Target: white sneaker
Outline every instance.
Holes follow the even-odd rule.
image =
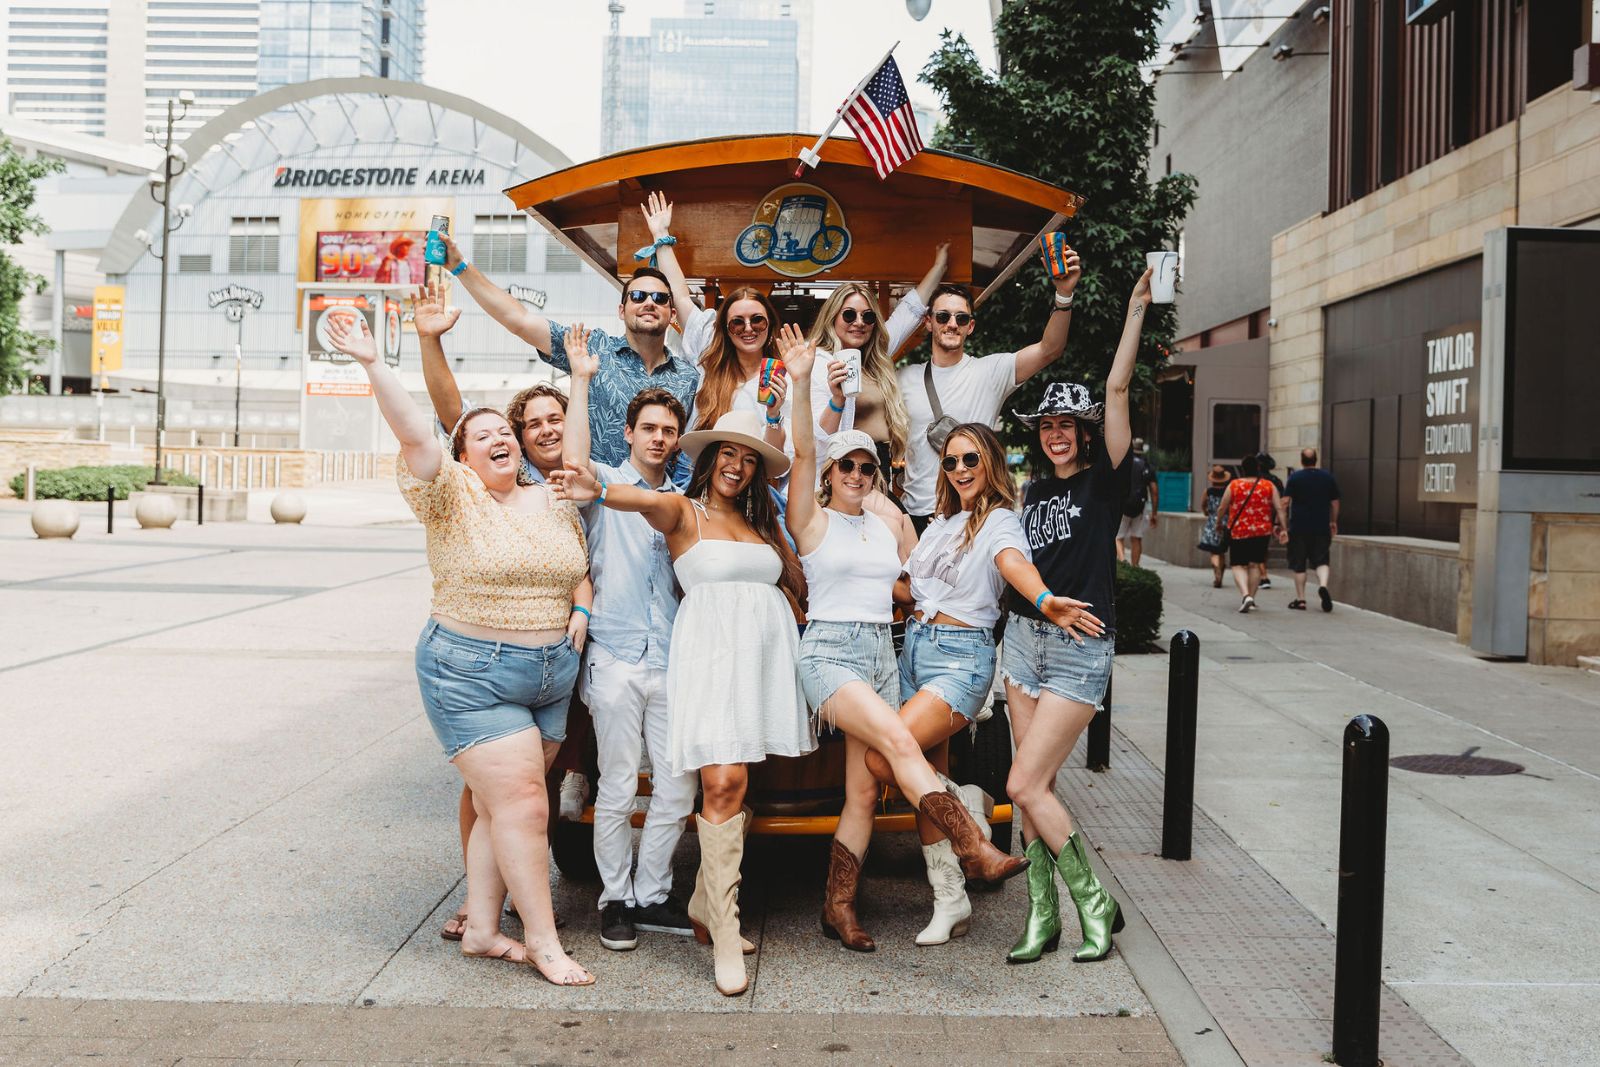
[[[559,819],[575,822],[581,821],[586,806],[588,783],[586,776],[576,771],[568,771],[564,777],[559,790]]]
[[[1249,612],[1254,609],[1256,605],[1253,597],[1245,596],[1242,599],[1238,612],[1244,614]]]

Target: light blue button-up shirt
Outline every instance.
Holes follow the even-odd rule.
[[[596,501],[583,507],[595,595],[589,639],[623,662],[638,663],[642,658],[650,667],[666,670],[672,629],[679,603],[675,575],[664,535],[654,529],[642,514],[611,510]],[[596,474],[607,483],[631,485],[647,490],[653,489],[628,460],[617,468],[595,461]],[[658,491],[678,492],[669,478]]]

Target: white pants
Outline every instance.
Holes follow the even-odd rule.
[[[620,661],[597,644],[591,643],[583,679],[584,696],[591,714],[598,752],[599,779],[594,817],[594,851],[603,886],[599,904],[618,902],[631,906],[644,906],[665,900],[672,885],[672,856],[694,806],[699,776],[693,772],[671,777],[666,773],[668,746],[667,669]],[[633,866],[631,817],[635,808],[642,749],[647,744],[652,767],[652,793],[640,841],[636,874],[630,874]]]

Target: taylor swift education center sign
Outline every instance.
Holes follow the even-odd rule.
[[[1477,499],[1477,436],[1479,397],[1479,375],[1478,371],[1479,323],[1466,323],[1423,336],[1424,376],[1423,434],[1418,498],[1423,501],[1472,503]]]

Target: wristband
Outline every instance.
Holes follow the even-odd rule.
[[[1054,307],[1061,310],[1067,310],[1072,307],[1075,295],[1075,292],[1064,297],[1058,292],[1054,298]]]
[[[469,267],[469,262],[463,259],[456,267],[449,271],[452,276],[458,277]]]
[[[677,243],[676,238],[670,235],[665,235],[654,239],[650,245],[638,249],[634,254],[634,260],[648,259],[648,267],[657,267],[657,249],[661,246],[671,246]]]
[[[781,413],[778,417],[774,418],[770,411],[766,416],[766,424],[768,427],[775,428],[782,425],[782,418]]]
[[[586,618],[588,620],[592,621],[592,614],[590,610],[582,605],[574,604],[572,607],[572,612],[581,612]]]
[[[1034,606],[1037,611],[1042,611],[1042,603],[1044,599],[1053,595],[1047,587],[1034,599]]]
[[[831,396],[830,396],[828,408],[836,413],[843,413],[846,408],[842,405],[836,406]]]
[[[602,480],[600,483],[600,490],[596,501],[604,505],[608,488],[608,484]]]

